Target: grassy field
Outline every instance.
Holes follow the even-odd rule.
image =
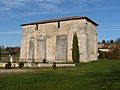
[[[27,73],[15,74],[1,74],[0,77],[0,90],[120,90],[120,61],[116,60],[115,61],[105,60],[100,60],[102,61],[98,61],[87,63],[81,63],[75,67],[67,68],[59,68],[56,70],[51,69],[53,68],[35,68],[33,69],[38,71],[36,71]],[[26,69],[25,67],[24,69]]]

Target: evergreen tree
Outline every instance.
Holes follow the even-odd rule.
[[[78,40],[76,32],[73,37],[73,41],[72,50],[72,58],[74,63],[79,63],[79,51]]]
[[[104,40],[103,39],[102,44],[105,44],[107,42]]]
[[[110,44],[114,44],[114,41],[112,40],[110,40]]]

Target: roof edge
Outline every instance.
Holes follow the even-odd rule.
[[[34,25],[39,24],[50,23],[54,22],[67,21],[72,20],[85,19],[89,21],[95,25],[96,26],[100,26],[98,24],[93,21],[89,18],[84,16],[73,16],[71,17],[67,17],[54,19],[46,20],[44,20],[36,22],[35,22],[24,24],[19,25],[21,26]]]

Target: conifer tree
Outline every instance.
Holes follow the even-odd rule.
[[[112,40],[110,40],[110,44],[114,44],[114,41]]]
[[[104,40],[103,39],[102,44],[105,44],[107,42]]]
[[[79,63],[79,51],[78,40],[76,32],[73,37],[72,52],[72,58],[74,63]]]

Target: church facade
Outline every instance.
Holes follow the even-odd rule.
[[[31,61],[32,62],[42,62],[44,58],[45,60],[53,62],[53,61],[58,62],[73,62],[72,57],[72,51],[73,37],[74,33],[76,33],[78,38],[78,43],[80,56],[79,57],[80,62],[89,62],[95,60],[97,60],[97,41],[96,26],[98,26],[99,25],[87,17],[81,16],[73,16],[71,17],[59,18],[55,19],[39,21],[26,24],[22,24],[22,37],[21,44],[20,57],[20,61],[27,62]]]

